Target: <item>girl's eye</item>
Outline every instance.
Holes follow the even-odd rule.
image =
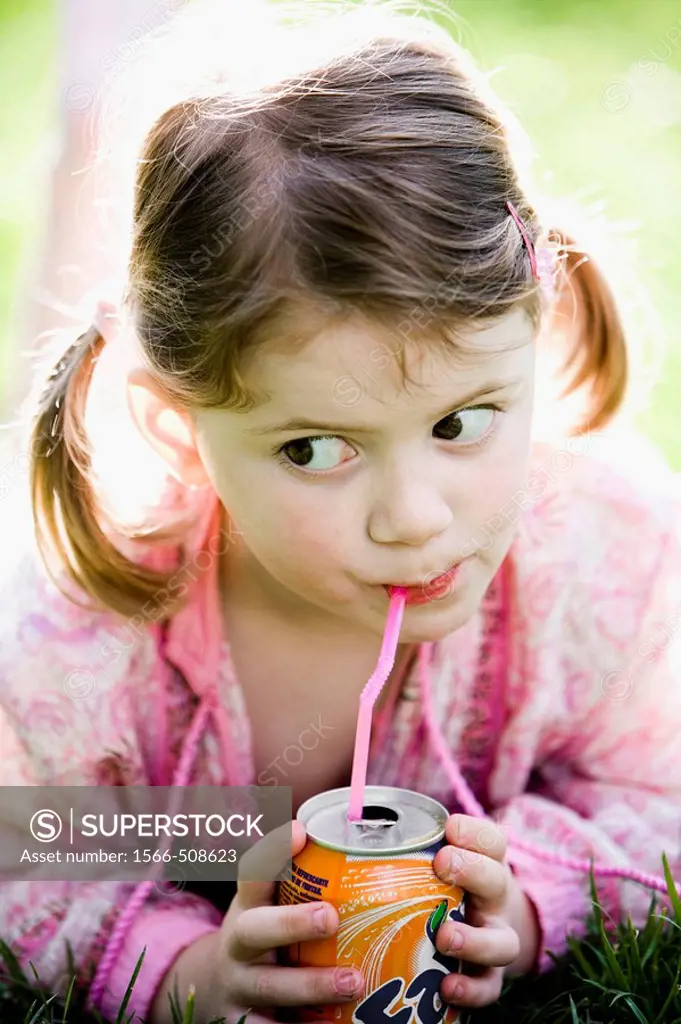
[[[350,448],[349,444],[340,437],[332,435],[299,438],[287,443],[274,452],[277,461],[294,473],[298,469],[312,473],[332,469],[346,460],[339,459],[342,453],[343,446]],[[490,434],[497,414],[500,411],[496,405],[471,407],[459,410],[444,418],[434,429],[442,439],[457,442],[462,446],[484,442]]]
[[[295,440],[286,444],[279,448],[276,454],[279,461],[289,469],[292,465],[305,470],[318,471],[335,468],[338,463],[337,458],[341,453],[343,445],[347,447],[347,443],[337,436],[328,436],[308,437]]]
[[[434,429],[440,433],[444,440],[457,441],[463,445],[476,443],[485,439],[495,419],[495,415],[499,411],[496,406],[487,406],[468,407],[457,411],[442,419]]]

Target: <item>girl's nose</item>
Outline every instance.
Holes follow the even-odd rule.
[[[435,538],[448,530],[452,522],[452,513],[442,493],[433,485],[422,480],[402,478],[401,482],[392,482],[383,487],[379,496],[375,498],[368,517],[368,534],[375,543],[388,544],[402,544],[412,546],[425,546]]]

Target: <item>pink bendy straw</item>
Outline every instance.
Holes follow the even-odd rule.
[[[406,601],[407,589],[393,586],[390,590],[390,604],[381,649],[376,667],[360,696],[358,718],[352,768],[348,817],[349,821],[360,821],[363,815],[364,799],[373,709],[376,701],[394,665],[399,635]]]

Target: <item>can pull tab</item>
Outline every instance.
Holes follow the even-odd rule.
[[[362,833],[383,830],[390,828],[398,822],[399,817],[396,811],[391,808],[378,805],[366,805],[363,807],[362,818],[351,824],[360,829]]]

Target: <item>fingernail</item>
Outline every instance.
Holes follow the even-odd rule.
[[[458,1000],[463,996],[464,992],[462,984],[457,984],[453,991],[453,998]]]
[[[335,975],[335,984],[338,991],[343,994],[350,995],[355,993],[358,989],[360,985],[360,977],[354,972],[350,970],[342,970]]]
[[[455,877],[460,872],[462,865],[462,857],[458,850],[451,850],[449,853],[447,869],[450,876]]]
[[[452,935],[449,945],[448,950],[451,951],[455,951],[459,950],[463,947],[464,943],[464,936],[460,931],[456,930]]]
[[[325,933],[327,929],[327,923],[328,919],[327,912],[325,907],[318,907],[313,914],[313,920],[315,929],[321,934]]]

